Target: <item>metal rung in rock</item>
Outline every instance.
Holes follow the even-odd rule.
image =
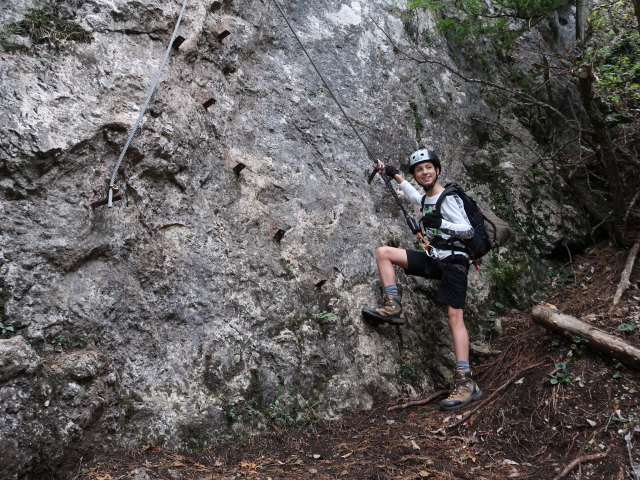
[[[209,99],[203,103],[203,106],[206,110],[207,109],[211,106],[216,103],[216,99],[215,98],[211,98]]]
[[[246,166],[246,165],[242,163],[238,163],[233,168],[234,173],[239,174]]]
[[[278,243],[280,243],[286,232],[286,231],[282,229],[278,229],[274,235],[274,240]]]
[[[178,50],[182,44],[183,44],[186,39],[185,38],[181,36],[177,36],[174,41],[172,45],[172,49],[173,48],[176,50]]]
[[[104,197],[106,198],[100,199],[90,203],[91,208],[95,208],[99,206],[106,205],[108,202],[108,197]],[[115,193],[112,198],[112,201],[117,201],[122,199],[122,194],[120,193]]]
[[[227,30],[225,30],[219,33],[218,32],[217,38],[219,42],[222,42],[225,38],[231,34],[231,32]]]

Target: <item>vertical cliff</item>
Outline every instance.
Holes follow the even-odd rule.
[[[110,208],[90,204],[105,197],[109,178],[163,54],[182,3],[177,1],[143,0],[129,2],[66,0],[45,5],[54,17],[80,28],[87,36],[37,39],[15,28],[38,5],[20,0],[2,10],[0,163],[1,279],[5,326],[11,327],[0,341],[0,449],[6,476],[34,468],[48,458],[100,445],[152,442],[196,446],[261,425],[277,415],[293,421],[309,415],[336,416],[406,390],[432,388],[447,374],[452,358],[444,314],[431,300],[433,287],[425,281],[403,278],[408,326],[374,328],[362,322],[359,309],[379,296],[374,251],[377,245],[392,244],[411,248],[413,240],[382,182],[365,182],[372,163],[271,1],[190,0],[179,33],[186,40],[172,54],[161,81],[116,180],[123,197]],[[582,238],[581,226],[559,218],[560,205],[546,195],[533,196],[530,188],[536,143],[515,117],[509,121],[520,138],[497,139],[473,118],[491,118],[492,111],[477,84],[466,82],[438,64],[411,61],[398,47],[456,66],[427,14],[406,11],[404,2],[345,0],[330,2],[282,2],[293,25],[374,155],[400,164],[420,145],[436,149],[443,162],[443,176],[472,189],[487,206],[503,201],[514,221],[524,223],[532,207],[550,223],[549,232],[537,232],[539,250],[525,244],[504,247],[496,258],[510,258],[515,274],[509,281],[530,284],[534,275],[526,269],[536,256],[554,248],[561,239]],[[471,275],[469,318],[491,297],[496,280],[489,267]]]

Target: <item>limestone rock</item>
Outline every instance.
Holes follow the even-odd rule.
[[[6,383],[7,381],[20,375],[28,376],[32,375],[41,364],[41,359],[33,349],[27,345],[22,336],[16,336],[9,339],[0,339],[0,384]]]
[[[149,0],[130,2],[59,0],[58,14],[91,32],[92,42],[5,49],[0,59],[0,244],[0,273],[5,323],[22,336],[0,341],[0,443],[2,478],[15,478],[45,464],[55,470],[90,448],[160,443],[173,447],[202,446],[222,433],[242,433],[271,421],[315,412],[325,417],[336,417],[402,391],[404,381],[396,374],[403,363],[416,366],[411,388],[430,390],[451,365],[452,355],[443,311],[433,303],[433,284],[400,274],[408,320],[400,334],[392,327],[373,328],[361,321],[360,307],[373,303],[379,294],[374,253],[377,246],[391,243],[412,249],[414,240],[381,180],[366,183],[372,162],[271,2],[191,0],[179,33],[186,40],[173,54],[115,181],[123,197],[110,208],[90,205],[105,198],[114,167],[164,52],[181,3]],[[529,219],[532,200],[543,214],[559,211],[553,200],[532,198],[526,177],[535,160],[520,142],[510,141],[499,151],[480,153],[482,136],[471,118],[492,114],[476,85],[465,83],[437,65],[415,63],[400,57],[385,33],[404,48],[421,50],[449,62],[447,43],[433,28],[433,19],[425,12],[404,13],[405,1],[342,0],[337,2],[289,2],[285,7],[290,20],[375,157],[406,165],[407,155],[421,145],[436,149],[443,162],[443,180],[473,187],[489,206],[495,203],[495,185],[475,181],[465,163],[502,181],[502,195],[517,218]],[[469,314],[490,296],[494,281],[486,269],[471,275]],[[36,2],[15,0],[0,11],[0,28],[22,18]],[[549,252],[562,237],[539,230],[539,243]],[[529,143],[534,141],[514,117],[510,127]],[[579,225],[566,230],[570,236],[585,237]],[[252,415],[251,422],[238,421],[238,412]],[[519,258],[534,258],[539,253],[523,250]]]

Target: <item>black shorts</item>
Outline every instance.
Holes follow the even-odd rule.
[[[469,266],[463,264],[465,257],[459,255],[455,257],[461,261],[459,263],[449,262],[429,257],[426,253],[412,250],[406,250],[407,254],[408,266],[405,272],[407,275],[418,276],[430,279],[439,279],[441,282],[437,293],[435,299],[437,303],[448,305],[457,309],[464,309],[467,286],[467,276]]]

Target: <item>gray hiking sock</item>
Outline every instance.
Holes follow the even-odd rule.
[[[399,296],[399,293],[398,288],[396,284],[391,284],[393,285],[388,285],[384,287],[384,291],[386,295],[393,296]]]
[[[456,369],[459,370],[470,371],[470,366],[469,361],[456,361]]]

